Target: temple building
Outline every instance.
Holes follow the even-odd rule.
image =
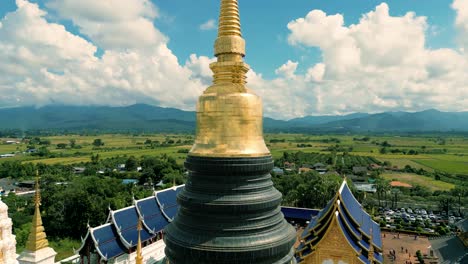
[[[179,208],[176,199],[177,194],[185,187],[183,185],[155,192],[152,196],[139,200],[135,200],[132,206],[114,211],[110,210],[108,218],[105,224],[94,228],[89,227],[87,234],[83,240],[82,245],[77,251],[80,256],[80,264],[86,264],[109,263],[118,263],[135,264],[139,259],[140,263],[148,264],[157,263],[163,260],[165,256],[164,252],[165,246],[163,239],[163,230],[174,218]]]
[[[35,191],[35,210],[34,214],[30,233],[26,244],[26,248],[20,255],[18,259],[19,264],[55,264],[55,257],[57,253],[49,246],[46,236],[45,230],[42,224],[42,220],[40,210],[40,198],[41,200],[38,175],[36,178]]]
[[[261,99],[246,86],[246,77],[249,67],[243,60],[245,53],[245,42],[242,37],[238,4],[238,0],[221,0],[218,34],[214,47],[214,54],[218,60],[209,65],[214,74],[213,84],[204,91],[197,104],[197,122],[195,143],[188,155],[184,165],[188,172],[187,184],[156,192],[146,199],[134,200],[134,205],[118,210],[110,210],[106,223],[97,227],[89,227],[78,251],[80,264],[151,264],[155,263],[176,264],[239,264],[254,264],[337,263],[349,264],[360,263],[382,263],[382,244],[379,227],[363,209],[344,181],[335,197],[320,211],[302,208],[281,208],[282,194],[274,188],[270,173],[273,168],[273,160],[263,138],[263,114]],[[26,249],[19,258],[19,264],[53,264],[56,253],[48,245],[39,210],[40,196],[37,180],[33,224]],[[312,219],[301,237],[299,246],[296,251],[293,246],[297,240],[295,229],[284,218],[303,224]]]
[[[226,264],[242,263],[271,264],[295,263],[293,246],[296,240],[295,229],[287,223],[280,209],[282,194],[273,187],[270,172],[273,168],[273,160],[263,138],[263,112],[261,99],[246,87],[246,74],[250,67],[242,61],[245,54],[245,42],[242,37],[238,4],[238,0],[221,0],[218,34],[214,47],[214,54],[218,60],[209,65],[214,74],[213,85],[207,88],[198,100],[196,113],[197,122],[195,143],[188,155],[185,166],[189,173],[185,188],[179,193],[177,198],[180,208],[175,218],[165,229],[166,256],[171,264],[209,263]]]
[[[305,264],[334,264],[342,263],[351,264],[364,263],[368,264],[379,263],[383,263],[382,246],[382,242],[380,228],[378,224],[372,220],[371,216],[367,214],[353,195],[346,182],[345,180],[333,199],[312,219],[300,238],[300,244],[296,251],[296,258],[298,263]]]
[[[16,264],[18,263],[16,259],[17,258],[16,251],[16,241],[15,237],[12,233],[12,221],[10,217],[9,219],[8,212],[8,208],[6,204],[0,200],[0,263],[9,264]]]

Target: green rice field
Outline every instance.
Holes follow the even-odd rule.
[[[362,141],[363,135],[312,135],[290,134],[265,134],[265,140],[274,158],[282,157],[284,151],[291,152],[301,151],[306,152],[331,153],[330,147],[339,146],[346,149],[350,154],[374,157],[382,162],[387,161],[396,166],[402,168],[408,165],[417,169],[423,169],[430,172],[438,171],[456,174],[468,175],[468,139],[463,136],[431,136],[427,135],[415,136],[368,136],[368,141]],[[41,140],[50,140],[50,145],[46,147],[56,157],[39,157],[24,153],[27,149],[28,143],[24,141],[17,145],[0,144],[0,154],[17,153],[14,158],[1,158],[0,163],[9,160],[18,160],[26,162],[53,164],[57,163],[68,164],[90,161],[90,156],[98,154],[102,158],[121,156],[137,156],[166,154],[175,157],[181,164],[187,155],[180,151],[190,149],[194,139],[194,135],[173,135],[169,134],[139,135],[106,134],[89,136],[71,135],[47,137],[42,137]],[[418,155],[412,155],[388,152],[384,155],[380,151],[384,142],[389,144],[388,150],[417,151]],[[93,141],[98,138],[104,142],[104,146],[96,147],[92,145]],[[80,148],[70,148],[69,143],[73,139]],[[148,140],[159,143],[151,147],[144,142]],[[56,148],[59,143],[68,144],[65,149]],[[0,139],[1,143],[8,139]]]

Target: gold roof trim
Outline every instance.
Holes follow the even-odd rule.
[[[138,240],[137,244],[136,259],[136,264],[143,264],[142,247],[141,238],[142,222],[141,218],[138,218],[137,231],[138,229]]]
[[[43,226],[40,210],[40,199],[41,201],[39,182],[39,174],[40,173],[36,172],[35,196],[34,198],[35,208],[34,216],[33,217],[31,230],[26,245],[26,249],[30,251],[35,252],[43,248],[45,248],[49,246],[46,236],[45,230]]]

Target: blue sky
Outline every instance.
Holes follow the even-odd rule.
[[[462,99],[468,86],[464,78],[448,83],[444,79],[459,72],[468,60],[464,50],[465,40],[463,36],[467,14],[462,11],[468,0],[391,0],[386,2],[369,0],[329,1],[307,0],[282,1],[276,0],[240,0],[242,30],[247,43],[247,63],[253,68],[248,80],[265,101],[265,112],[271,115],[279,114],[285,118],[314,114],[338,114],[354,112],[372,112],[400,110],[416,111],[434,107],[442,110],[453,111],[467,110]],[[208,65],[212,57],[216,28],[201,29],[201,25],[211,20],[217,20],[219,1],[207,0],[113,0],[122,4],[113,10],[90,0],[18,0],[27,15],[22,15],[14,0],[1,0],[0,15],[3,23],[4,45],[14,45],[19,55],[57,51],[50,62],[40,64],[37,58],[4,54],[12,64],[0,74],[9,77],[9,81],[0,82],[0,89],[17,90],[19,86],[25,89],[24,93],[0,99],[0,107],[23,105],[43,105],[51,103],[124,105],[134,103],[149,103],[193,110],[198,93],[211,83]],[[43,35],[28,40],[11,32],[27,31],[28,23],[35,22],[44,28],[34,27],[38,32],[50,30],[62,38],[45,39]],[[104,84],[96,79],[91,80],[83,65],[107,68],[108,72],[101,72],[99,79],[107,73],[113,78]],[[139,72],[121,72],[130,66],[141,67],[146,61],[135,57],[150,59],[146,63],[158,69],[172,69],[157,78],[151,75],[148,66]],[[182,79],[176,86],[185,93],[182,97],[161,91],[169,84]],[[46,88],[65,84],[84,96],[70,100],[70,91]],[[282,91],[281,98],[288,98],[288,104],[277,104],[278,98],[267,94]],[[398,73],[396,69],[407,69],[421,69],[409,75]],[[453,98],[442,97],[444,89],[456,90]],[[358,103],[347,99],[353,95],[368,96]],[[24,98],[26,91],[41,91],[32,99]],[[456,67],[438,68],[444,58]],[[324,93],[330,89],[346,86],[335,95]],[[7,14],[13,19],[25,22],[14,25],[5,20]],[[112,91],[101,100],[92,99],[103,91]],[[395,87],[402,89],[392,94],[384,92]],[[83,62],[83,55],[91,52],[88,62]],[[18,69],[24,69],[31,76],[20,75]],[[391,77],[382,77],[382,72],[390,72]],[[402,39],[385,39],[385,35]],[[80,53],[82,58],[69,58]],[[98,85],[102,91],[93,91]],[[389,53],[397,54],[394,60]],[[178,76],[172,81],[168,76]],[[135,89],[139,85],[148,87]],[[63,30],[54,25],[64,26]],[[373,38],[383,32],[382,36]]]
[[[271,77],[275,69],[289,59],[296,61],[304,60],[304,67],[312,65],[321,59],[319,49],[311,48],[306,51],[291,47],[287,42],[287,36],[289,32],[286,26],[290,21],[305,16],[311,9],[320,9],[329,14],[343,13],[347,25],[358,23],[363,14],[373,9],[382,1],[363,0],[353,1],[333,0],[329,1],[309,0],[282,1],[276,0],[261,0],[247,1],[240,1],[241,15],[244,36],[247,41],[247,60],[249,64],[267,76]],[[198,26],[210,19],[217,19],[217,15],[219,4],[212,0],[177,0],[173,1],[157,0],[155,2],[169,19],[155,22],[171,39],[169,46],[178,56],[185,58],[192,53],[197,53],[209,56],[212,52],[212,44],[216,35],[215,31],[202,32]],[[454,47],[455,37],[454,25],[455,13],[450,7],[452,1],[444,0],[396,0],[398,1],[387,1],[391,8],[391,15],[403,15],[409,11],[414,11],[418,15],[427,16],[430,25],[439,29],[437,35],[428,34],[428,47]],[[193,45],[187,45],[187,41],[193,41]]]
[[[299,17],[304,17],[311,9],[319,9],[329,14],[344,14],[346,25],[358,23],[363,14],[373,9],[383,1],[361,0],[348,1],[336,0],[327,1],[309,0],[282,1],[276,0],[263,0],[247,1],[240,1],[241,16],[243,27],[243,34],[247,41],[247,62],[267,77],[273,77],[275,69],[288,60],[304,62],[298,70],[303,71],[320,60],[320,51],[316,48],[292,48],[287,42],[287,36],[289,32],[286,26],[289,22]],[[183,62],[193,53],[208,56],[212,56],[213,42],[216,36],[216,30],[200,30],[199,26],[210,19],[218,19],[219,1],[207,0],[152,0],[159,9],[161,17],[154,20],[155,25],[170,38],[168,46]],[[449,7],[453,1],[447,0],[394,0],[388,2],[391,9],[391,15],[403,15],[409,11],[413,11],[418,15],[426,16],[430,25],[436,30],[438,34],[432,34],[429,28],[427,46],[432,48],[449,47],[455,47],[455,30],[454,25],[455,11]],[[0,7],[0,16],[4,16],[8,12],[14,11],[16,7],[14,0],[2,0]],[[68,20],[59,20],[61,24],[65,25],[69,31],[79,35],[79,30]],[[38,4],[47,10],[44,0],[33,0]],[[49,18],[52,22],[57,19]]]

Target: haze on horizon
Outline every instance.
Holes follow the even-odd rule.
[[[411,6],[403,1],[382,2],[353,0],[343,5],[334,0],[327,3],[299,0],[294,3],[274,0],[267,7],[265,2],[240,0],[243,28],[247,46],[246,62],[253,66],[248,76],[248,86],[263,98],[265,115],[285,119],[309,115],[345,114],[354,112],[419,111],[433,108],[444,111],[468,111],[468,0],[419,1],[418,5]],[[212,46],[216,33],[216,16],[219,3],[208,0],[193,1],[129,0],[3,0],[0,9],[0,107],[39,106],[51,104],[120,106],[141,103],[192,110],[198,97],[211,83],[211,72],[208,66],[213,61]]]

